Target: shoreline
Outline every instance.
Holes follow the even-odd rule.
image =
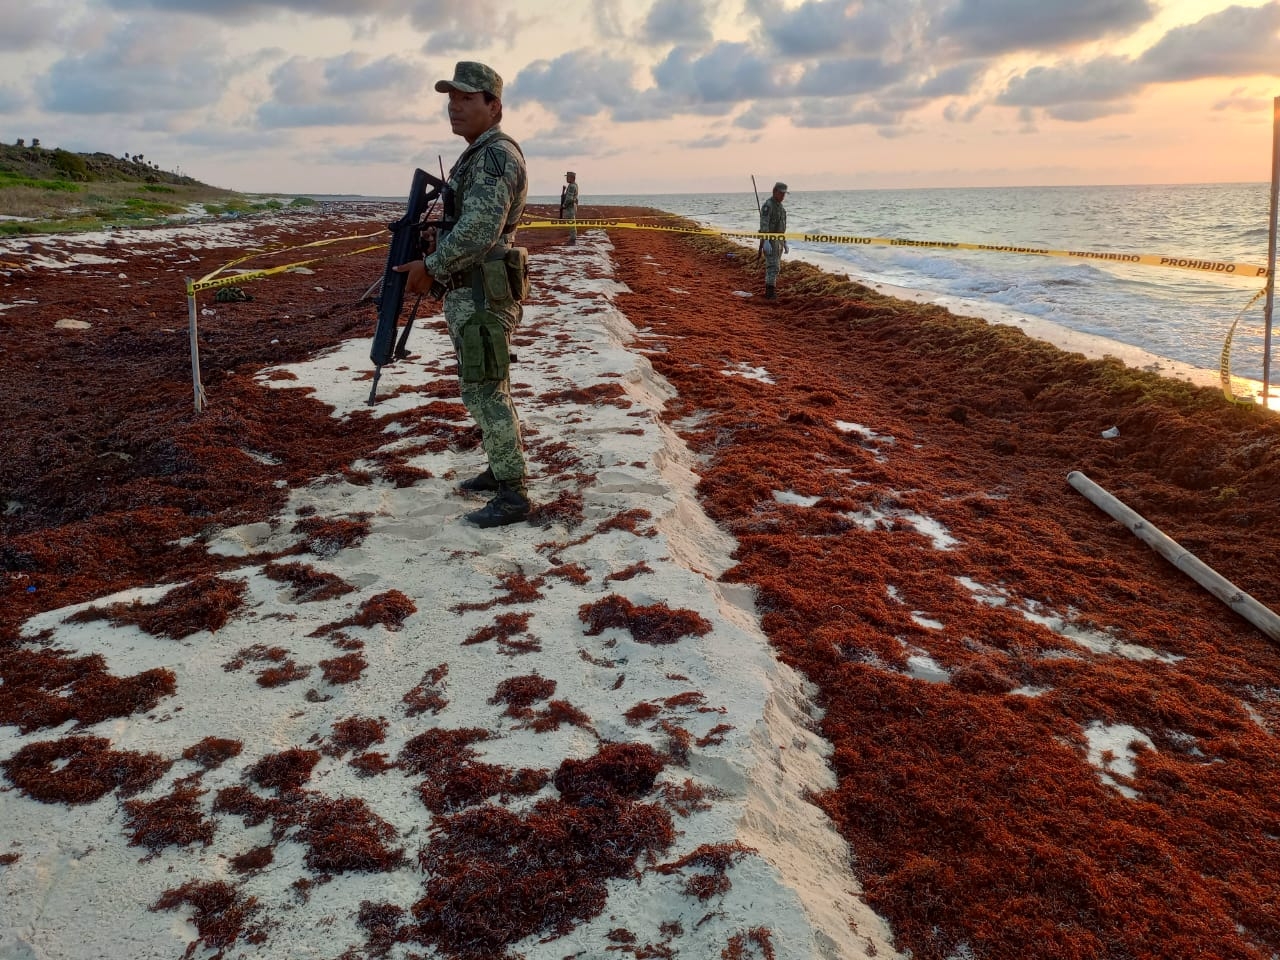
[[[1090,359],[1116,358],[1127,366],[1204,387],[1222,390],[1220,370],[1199,367],[1156,354],[1110,338],[1073,330],[1062,325],[994,303],[871,281],[854,274],[846,263],[832,256],[800,250],[789,254],[789,258],[803,261],[836,276],[842,276],[885,295],[909,302],[934,304],[962,316],[972,316],[994,324],[1015,327],[1030,336],[1069,352],[1079,353]],[[1260,403],[1263,382],[1233,375],[1232,384],[1248,386]],[[1280,383],[1272,381],[1269,408],[1280,411]]]

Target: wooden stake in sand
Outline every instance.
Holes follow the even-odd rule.
[[[1087,499],[1115,519],[1121,522],[1136,536],[1180,570],[1198,583],[1273,640],[1280,642],[1280,616],[1224,578],[1119,500],[1078,471],[1073,471],[1067,475],[1067,482]]]
[[[198,346],[197,313],[196,298],[191,278],[187,278],[187,292],[189,312],[189,337],[195,410],[197,414],[201,413],[205,404],[205,396],[202,382]]]

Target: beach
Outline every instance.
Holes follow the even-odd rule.
[[[482,531],[460,520],[481,502],[456,489],[484,465],[437,307],[424,304],[405,359],[386,368],[370,405],[372,305],[362,297],[383,271],[380,252],[335,256],[242,287],[251,301],[197,300],[205,410],[194,412],[184,282],[259,248],[253,267],[304,259],[286,246],[372,233],[396,212],[356,202],[237,221],[0,245],[0,354],[6,422],[0,638],[0,957],[82,960],[97,957],[572,957],[879,958],[1274,957],[1279,950],[1280,651],[1273,642],[1073,491],[1065,475],[1084,472],[1260,602],[1280,610],[1280,425],[1266,410],[1225,401],[1221,391],[1075,351],[789,261],[772,304],[748,252],[721,240],[635,231],[525,231],[534,277],[511,376],[532,470],[530,523]],[[603,206],[589,216],[642,215]]]

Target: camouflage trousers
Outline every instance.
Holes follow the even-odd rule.
[[[781,241],[773,240],[764,240],[765,281],[766,285],[771,286],[775,284],[780,271],[782,256],[782,248]]]
[[[450,336],[459,362],[461,397],[466,408],[481,430],[483,448],[495,478],[501,482],[523,484],[527,475],[519,418],[511,394],[509,376],[499,380],[482,380],[470,383],[461,378],[461,349],[463,330],[476,312],[475,300],[469,288],[447,293],[444,303],[444,312]],[[512,335],[522,316],[521,306],[512,300],[489,306],[489,312],[500,318],[506,333],[508,349]]]
[[[569,221],[576,221],[577,209],[576,204],[563,207],[562,219]],[[576,226],[570,228],[570,240],[576,243],[577,237]]]

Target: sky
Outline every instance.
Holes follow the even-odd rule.
[[[1280,0],[663,0],[0,0],[0,141],[131,156],[235,191],[399,196],[407,192],[413,168],[446,169],[464,144],[450,132],[435,80],[451,77],[456,60],[481,60],[505,79],[503,128],[520,142],[528,159],[531,195],[558,195],[565,170],[577,171],[585,205],[595,196],[739,191],[785,179],[792,190],[1266,181],[1271,179],[1274,98],[1280,94]]]

